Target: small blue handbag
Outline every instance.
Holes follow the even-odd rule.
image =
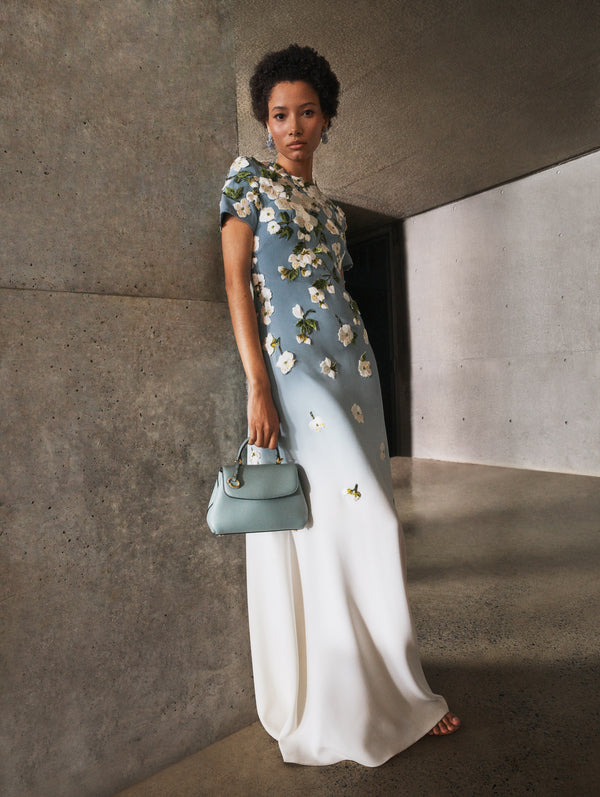
[[[302,489],[298,465],[294,463],[284,463],[277,447],[277,464],[251,465],[243,464],[242,455],[248,443],[248,438],[240,445],[234,466],[221,466],[211,497],[207,513],[207,523],[215,535],[300,529],[305,526],[308,519],[308,505]]]

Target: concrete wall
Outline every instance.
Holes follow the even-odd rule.
[[[417,457],[600,475],[600,415],[598,411],[598,386],[600,382],[600,151],[526,178],[409,219],[406,224],[413,390],[413,453]]]
[[[313,46],[328,58],[342,85],[340,115],[333,121],[329,144],[317,153],[314,173],[322,190],[343,202],[403,219],[593,150],[600,146],[600,104],[598,100],[598,65],[600,61],[600,4],[595,0],[577,0],[576,6],[563,0],[429,0],[304,0],[300,3],[275,3],[270,0],[245,0],[237,3],[235,16],[239,141],[241,150],[269,160],[264,131],[252,116],[247,83],[259,56],[293,42]]]
[[[225,172],[236,151],[236,104],[230,3],[225,0],[78,0],[6,0],[2,5],[3,72],[0,261],[0,476],[2,640],[2,796],[11,797],[110,795],[255,719],[248,650],[242,539],[215,540],[204,523],[205,506],[220,462],[233,454],[244,426],[244,389],[224,299],[220,262],[217,203]]]

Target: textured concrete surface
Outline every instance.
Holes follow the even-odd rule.
[[[236,117],[231,4],[223,0],[148,2],[137,0],[94,2],[59,0],[6,0],[2,4],[0,34],[3,57],[0,190],[3,200],[3,222],[0,234],[0,286],[224,300],[220,276],[219,245],[212,208],[236,148]]]
[[[600,70],[600,6],[593,0],[578,2],[576,11],[561,0],[402,0],[379,0],[373,4],[355,0],[306,0],[301,4],[278,5],[266,0],[247,0],[236,5],[236,46],[240,150],[268,158],[263,131],[250,112],[247,83],[256,61],[264,53],[297,42],[315,47],[329,59],[342,84],[341,111],[333,126],[329,143],[316,162],[320,187],[342,201],[403,218],[480,191],[600,147],[600,106],[597,102]]]
[[[123,1],[9,0],[1,5],[2,67],[0,281],[0,587],[2,600],[0,750],[1,797],[102,797],[240,728],[256,718],[249,665],[242,540],[215,541],[203,521],[207,500],[220,463],[233,456],[244,427],[244,387],[223,296],[217,207],[222,181],[236,150],[232,5],[225,0]]]
[[[459,734],[445,739],[427,737],[380,768],[370,769],[348,762],[329,767],[314,768],[283,764],[275,741],[256,723],[122,793],[119,797],[266,797],[270,795],[404,795],[408,797],[467,795],[542,795],[546,797],[590,797],[600,790],[600,767],[596,741],[600,725],[597,619],[600,608],[600,590],[597,574],[600,563],[600,481],[596,478],[420,460],[394,459],[393,466],[398,511],[404,521],[408,552],[410,593],[426,672],[433,687],[444,693],[465,723]]]
[[[600,420],[597,397],[600,380],[600,262],[598,256],[600,217],[600,153],[593,154],[407,220],[405,226],[412,368],[413,455],[421,457],[600,475]]]
[[[243,539],[217,540],[207,531],[204,514],[219,463],[233,457],[242,431],[239,408],[244,397],[226,306],[216,303],[15,291],[1,293],[0,336],[2,340],[0,418],[2,552],[3,666],[4,795],[107,795],[120,786],[234,731],[255,718],[247,639]]]

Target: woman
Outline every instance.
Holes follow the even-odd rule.
[[[222,192],[221,218],[226,287],[235,336],[248,382],[248,427],[252,461],[269,461],[277,442],[287,457],[301,464],[307,476],[311,517],[306,529],[247,536],[247,573],[250,634],[257,706],[264,727],[279,743],[284,761],[317,766],[348,759],[370,766],[379,765],[429,732],[440,736],[455,731],[460,724],[441,697],[431,693],[421,669],[406,596],[403,540],[395,512],[377,368],[358,307],[345,290],[343,272],[353,264],[345,246],[345,214],[312,181],[313,156],[337,111],[339,84],[327,61],[310,48],[293,45],[262,59],[250,82],[254,114],[265,125],[276,159],[268,165],[249,157],[236,158]]]

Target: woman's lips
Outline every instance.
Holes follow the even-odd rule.
[[[298,149],[304,146],[305,146],[305,142],[297,142],[295,141],[288,145],[290,149]]]

